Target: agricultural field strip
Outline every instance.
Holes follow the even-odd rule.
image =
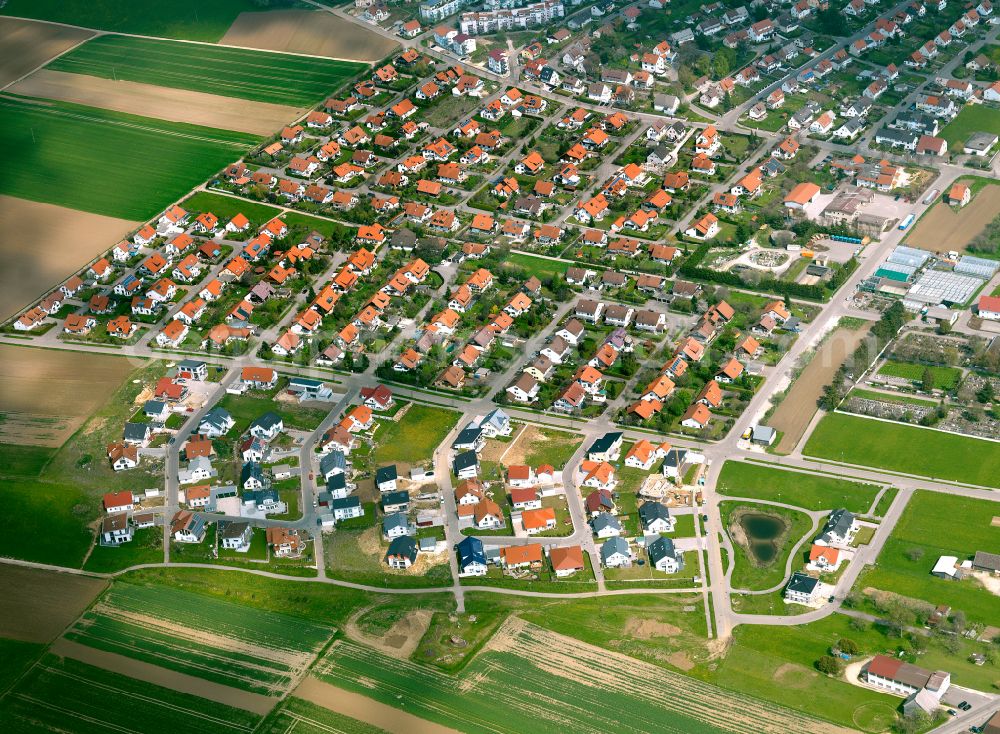
[[[271,665],[263,665],[244,653],[230,649],[214,638],[212,647],[201,644],[196,640],[184,640],[177,637],[178,633],[191,631],[175,629],[170,633],[158,634],[142,624],[109,624],[107,618],[96,618],[88,613],[77,627],[66,633],[65,639],[104,650],[208,679],[217,679],[230,685],[270,695],[285,690],[291,684],[293,675],[305,669],[312,656],[305,656],[298,666],[261,658]]]
[[[399,696],[405,697],[412,712],[470,732],[520,732],[518,716],[539,731],[603,732],[623,727],[622,712],[628,710],[634,718],[628,724],[629,730],[743,732],[751,726],[763,734],[831,734],[845,729],[764,702],[742,696],[638,660],[551,632],[519,619],[510,618],[481,653],[465,670],[460,680],[413,663],[373,656],[368,649],[338,639],[313,671],[333,684],[368,695],[375,694],[390,704]],[[474,713],[464,706],[465,694],[477,694],[480,705]],[[664,715],[680,718],[676,726],[664,721]],[[549,696],[541,692],[561,689],[561,694]],[[602,690],[602,695],[593,695],[594,688]]]
[[[194,711],[188,707],[171,704],[161,699],[129,691],[124,691],[116,687],[102,683],[49,666],[39,662],[38,668],[47,673],[80,683],[80,688],[89,687],[105,692],[115,697],[124,696],[145,704],[169,709],[207,721],[214,725],[242,731],[251,731],[254,727],[238,723],[202,712]],[[15,689],[10,695],[30,702],[37,705],[41,705],[76,718],[92,721],[92,719],[78,712],[55,706],[47,701],[42,701],[34,697],[19,692]],[[101,725],[108,726],[110,722],[100,721]]]
[[[0,95],[0,108],[14,108],[23,103],[36,104],[44,109],[47,115],[109,125],[167,136],[227,146],[239,150],[244,150],[248,144],[231,140],[195,135],[176,130],[172,130],[166,127],[143,125],[123,120],[116,120],[91,116],[51,107],[47,107],[43,104],[34,102],[26,98],[17,98],[6,95]],[[16,104],[11,103],[16,99]]]
[[[284,717],[292,720],[292,723],[284,730],[285,734],[290,734],[294,731],[302,731],[300,724],[304,724],[313,730],[333,734],[353,734],[346,729],[338,727],[334,727],[299,713],[283,710],[278,715],[279,719]]]
[[[285,104],[306,104],[316,101],[362,69],[366,64],[313,58],[261,51],[186,44],[170,41],[156,41],[117,36],[101,36],[54,60],[46,68],[58,71],[134,81],[206,92],[220,95]]]
[[[225,627],[219,623],[240,608],[222,602],[199,600],[201,616],[176,612],[184,606],[155,608],[156,599],[147,594],[134,592],[141,587],[116,587],[65,634],[66,639],[178,670],[209,679],[220,678],[241,687],[273,693],[283,691],[306,670],[316,654],[334,632],[331,628],[320,627],[274,614],[255,612],[255,625]],[[268,634],[278,625],[295,630],[297,634],[281,634],[272,639]]]

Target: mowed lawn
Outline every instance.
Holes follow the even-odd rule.
[[[130,220],[145,220],[160,211],[211,174],[239,157],[260,139],[247,134],[169,122],[66,103],[0,96],[0,144],[6,152],[4,176],[0,178],[0,193]]]
[[[219,42],[239,13],[260,10],[260,4],[251,0],[173,0],[166,2],[155,0],[8,0],[0,10],[0,14],[66,23],[96,29],[211,42]]]
[[[724,465],[717,484],[717,491],[724,495],[785,503],[809,510],[819,510],[845,508],[856,514],[867,513],[879,490],[876,485],[790,471],[743,462],[727,461]]]
[[[995,502],[920,490],[914,494],[892,532],[877,560],[877,564],[860,577],[857,588],[872,587],[924,600],[935,605],[946,604],[963,611],[973,621],[996,623],[998,598],[972,579],[955,581],[933,577],[930,572],[940,555],[952,555],[963,561],[972,558],[976,551],[996,552],[1000,545],[1000,526],[992,526],[992,518],[1000,514],[1000,508]]]
[[[375,461],[380,465],[399,462],[411,464],[431,461],[434,451],[456,424],[460,414],[453,410],[413,403],[401,420],[393,421],[383,419],[376,435],[377,446],[375,452]]]
[[[969,105],[962,108],[961,112],[948,124],[942,129],[940,134],[948,143],[949,151],[961,151],[963,145],[970,135],[976,132],[988,132],[1000,135],[1000,110],[984,105]]]
[[[522,253],[511,253],[507,259],[507,263],[523,268],[528,276],[534,275],[540,278],[564,275],[571,263],[553,260]]]
[[[994,442],[918,427],[841,414],[828,414],[820,421],[803,450],[806,455],[911,474],[1000,488],[1000,452]]]
[[[110,35],[95,38],[53,61],[47,68],[58,71],[158,85],[256,101],[295,106],[310,105],[322,99],[366,67],[362,63],[245,49]]]

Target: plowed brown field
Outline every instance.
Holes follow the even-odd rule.
[[[0,587],[11,593],[0,594],[0,636],[31,642],[49,642],[64,631],[106,586],[106,581],[84,576],[2,564],[0,568]]]
[[[219,43],[229,45],[313,55],[345,60],[368,62],[382,59],[398,47],[397,43],[359,25],[339,18],[328,12],[301,10],[276,10],[265,13],[253,12],[240,14]]]
[[[867,333],[868,327],[858,330],[839,328],[827,338],[789,390],[788,394],[775,411],[770,421],[770,426],[784,434],[776,449],[780,453],[790,453],[802,437],[817,409],[817,401],[847,356],[851,354]]]
[[[126,234],[137,227],[137,222],[94,214],[40,202],[0,195],[0,319],[6,319],[45,295],[99,254],[109,249]]]
[[[4,88],[11,83],[60,54],[93,36],[93,32],[87,30],[60,26],[12,17],[1,17],[0,22],[0,88]]]
[[[933,252],[954,250],[965,253],[966,248],[1000,213],[1000,186],[988,185],[978,192],[970,203],[964,207],[954,207],[940,201],[933,206],[920,220],[904,244]]]

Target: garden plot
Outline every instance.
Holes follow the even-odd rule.
[[[280,614],[255,610],[181,591],[118,584],[65,635],[68,640],[237,688],[272,695],[284,693],[294,685],[333,632],[331,628],[306,622]]]
[[[796,712],[739,695],[638,660],[551,632],[514,617],[505,623],[476,659],[457,678],[416,664],[380,656],[361,646],[338,640],[315,669],[316,676],[334,685],[394,705],[405,698],[407,712],[465,732],[566,732],[602,734],[609,731],[666,732],[670,734],[708,734],[754,730],[766,734],[836,734],[848,730]]]

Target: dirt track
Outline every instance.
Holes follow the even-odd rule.
[[[94,35],[91,31],[65,27],[16,18],[2,17],[0,21],[0,88],[4,87],[24,75],[56,56]]]
[[[30,642],[49,642],[65,630],[106,586],[105,581],[88,577],[2,564],[0,568],[0,588],[17,592],[0,594],[0,636]]]
[[[130,231],[138,226],[137,222],[94,214],[49,204],[0,195],[0,270],[3,274],[0,286],[0,319],[7,319],[36,299],[43,297],[94,257],[110,248]]]
[[[1000,215],[1000,186],[988,185],[978,192],[969,204],[961,208],[951,206],[940,201],[922,217],[904,244],[934,252],[952,250],[964,252],[969,243],[977,237],[996,216]]]
[[[790,453],[800,440],[817,409],[817,401],[847,356],[851,354],[868,331],[868,326],[859,330],[838,329],[828,337],[802,372],[770,419],[770,426],[784,434],[776,449],[780,453]]]
[[[337,59],[367,62],[377,61],[385,57],[399,46],[395,42],[357,25],[342,20],[329,13],[309,10],[273,10],[266,13],[254,12],[240,14],[219,43],[229,45],[330,57]]]
[[[305,109],[148,84],[42,69],[14,85],[8,90],[16,94],[60,100],[170,121],[183,122],[265,136],[270,135],[303,114]]]
[[[360,720],[394,734],[460,734],[457,730],[420,718],[409,713],[358,694],[330,685],[311,676],[307,676],[292,695],[332,711]]]
[[[60,637],[49,649],[53,654],[70,658],[139,680],[161,686],[262,715],[269,713],[277,703],[277,698],[244,691],[200,678],[191,676],[120,655],[92,648]]]

